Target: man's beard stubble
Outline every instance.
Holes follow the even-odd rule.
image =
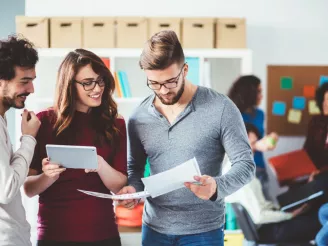
[[[8,108],[14,107],[12,108],[20,109],[25,107],[25,102],[23,101],[18,104],[16,101],[17,98],[18,100],[20,96],[26,96],[26,97],[31,93],[23,93],[19,95],[15,95],[15,93],[11,98],[8,94],[8,85],[4,90],[3,103],[4,107],[10,109]]]
[[[181,88],[179,90],[176,95],[172,100],[173,101],[168,102],[163,99],[159,94],[155,93],[156,95],[164,105],[173,105],[178,102],[182,95],[184,91],[185,84],[185,80],[183,80]]]

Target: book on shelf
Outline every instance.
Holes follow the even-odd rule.
[[[118,74],[117,72],[114,72],[115,88],[115,93],[116,97],[121,98],[123,97],[123,94],[121,86],[119,81]]]
[[[199,85],[200,83],[200,76],[199,69],[200,65],[199,58],[197,57],[186,57],[186,63],[188,64],[189,70],[188,68],[188,73],[186,78],[191,82],[196,85]]]
[[[124,89],[124,93],[125,97],[131,97],[132,95],[131,96],[131,91],[129,81],[127,75],[128,74],[124,71],[119,71],[120,75],[121,73],[122,82],[124,86],[123,85]]]
[[[115,86],[116,90],[115,91],[115,95],[119,98],[128,98],[132,97],[130,86],[127,74],[125,71],[119,71],[121,70],[114,72]]]

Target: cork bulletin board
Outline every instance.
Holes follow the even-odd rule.
[[[308,123],[313,115],[319,114],[319,110],[315,102],[315,91],[322,83],[328,83],[328,66],[268,66],[267,71],[267,132],[275,131],[282,136],[302,136],[306,135]]]

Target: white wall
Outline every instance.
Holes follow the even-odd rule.
[[[148,0],[69,0],[26,0],[26,15],[31,16],[152,16],[175,16],[182,17],[186,16],[213,17],[247,17],[247,40],[248,46],[253,52],[253,66],[254,74],[258,75],[263,81],[264,94],[266,94],[266,66],[271,64],[292,64],[299,65],[328,64],[328,23],[327,18],[328,0],[247,0],[201,0],[168,0],[164,1]],[[281,138],[276,151],[269,153],[268,156],[300,148],[305,138],[295,137],[293,138]],[[266,109],[265,99],[260,107]]]
[[[15,16],[18,15],[24,15],[25,9],[25,1],[23,0],[0,0],[0,39],[6,38],[11,34],[15,33]],[[6,115],[8,122],[8,128],[10,137],[13,142],[15,138],[15,126],[14,122],[15,118],[14,109],[10,109],[6,114]]]

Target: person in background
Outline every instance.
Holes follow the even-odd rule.
[[[328,244],[328,202],[320,207],[318,215],[319,215],[319,219],[322,225],[322,227],[318,234],[316,236],[316,245],[319,246],[327,246]]]
[[[125,121],[117,114],[117,106],[112,97],[114,89],[114,80],[111,73],[100,58],[91,52],[83,49],[77,49],[66,56],[59,68],[56,89],[54,107],[36,114],[42,123],[39,133],[36,138],[38,142],[30,169],[29,175],[24,186],[25,192],[29,198],[39,194],[38,233],[38,246],[67,246],[71,245],[96,246],[117,246],[121,244],[113,209],[113,201],[109,199],[101,199],[81,193],[77,189],[94,191],[103,193],[118,192],[127,182],[127,145]],[[46,144],[93,146],[97,147],[98,161],[98,170],[66,169],[50,162],[46,153]]]
[[[315,165],[319,170],[324,171],[328,170],[328,83],[323,83],[316,91],[315,99],[317,105],[320,110],[320,114],[312,117],[309,123],[305,142],[304,144],[304,148]]]
[[[260,240],[277,243],[308,242],[314,239],[321,226],[317,217],[317,211],[313,210],[309,210],[309,206],[306,204],[290,212],[284,212],[279,210],[280,208],[272,202],[265,199],[260,182],[256,177],[251,182],[236,192],[226,198],[225,201],[229,203],[240,203],[247,211],[255,224],[259,226],[258,232]],[[246,128],[250,144],[253,151],[256,151],[256,143],[259,139],[260,135],[256,127],[252,124],[246,123]],[[231,164],[226,156],[225,160],[224,171],[225,173],[231,168]]]
[[[265,162],[264,157],[262,152],[272,150],[274,149],[278,140],[278,136],[277,133],[273,132],[265,136],[264,133],[264,112],[258,108],[261,102],[263,97],[262,92],[261,82],[259,78],[253,75],[246,75],[238,78],[233,84],[228,93],[229,98],[234,102],[240,111],[242,115],[244,122],[253,124],[257,129],[259,133],[259,141],[256,142],[255,147],[254,159],[256,166],[256,176],[262,184],[264,195],[265,193],[266,198],[270,198],[269,184],[268,175]]]
[[[155,198],[146,198],[143,216],[142,237],[142,246],[163,245],[223,245],[224,207],[224,197],[234,192],[250,181],[253,177],[255,172],[255,165],[240,112],[229,98],[209,88],[194,85],[186,79],[189,67],[185,62],[185,57],[181,45],[175,32],[171,31],[161,31],[150,38],[146,43],[140,58],[140,66],[147,75],[146,85],[154,92],[136,108],[129,120],[128,126],[129,140],[129,159],[128,163],[129,185],[122,189],[119,194],[132,193],[145,189],[141,180],[143,176],[147,157],[149,159],[151,176],[170,169],[195,157],[202,173],[207,175],[193,177],[199,184],[185,183],[185,188],[176,190]],[[229,155],[234,165],[228,173],[221,175],[222,163],[225,152]],[[129,200],[120,202],[127,207],[134,207],[140,200]]]
[[[30,238],[30,226],[27,221],[25,211],[22,202],[20,190],[27,176],[28,171],[33,155],[36,142],[35,137],[40,126],[40,122],[33,112],[28,112],[25,108],[22,114],[21,130],[22,134],[20,146],[16,152],[13,152],[12,145],[9,136],[5,114],[10,108],[14,108],[21,109],[25,107],[25,100],[34,90],[33,81],[36,77],[35,66],[38,61],[38,56],[37,52],[33,46],[28,40],[11,35],[8,39],[0,40],[0,245],[13,246],[22,245],[26,246],[31,245]]]

